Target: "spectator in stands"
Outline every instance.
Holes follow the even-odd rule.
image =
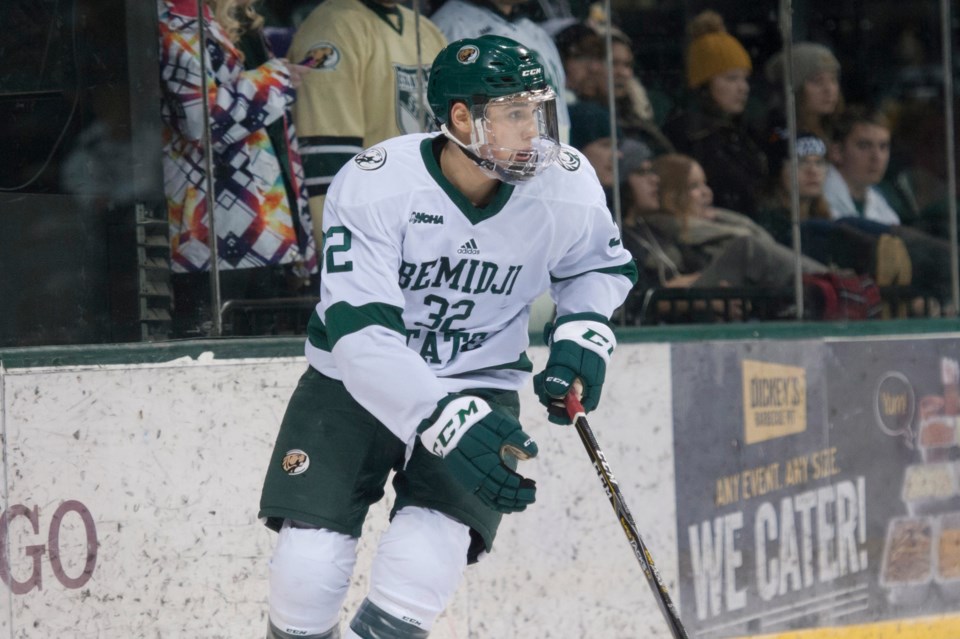
[[[523,44],[538,54],[544,66],[548,83],[558,95],[557,112],[561,141],[566,143],[569,139],[570,122],[565,95],[566,82],[562,60],[553,39],[545,29],[520,13],[520,7],[530,0],[448,0],[431,15],[431,19],[451,42],[464,38],[473,38],[489,34],[507,37]]]
[[[792,245],[792,223],[790,211],[791,181],[788,132],[783,129],[777,129],[768,143],[768,157],[770,174],[762,194],[763,210],[757,216],[757,221],[772,234],[775,239],[788,246]],[[827,170],[826,143],[820,138],[812,133],[801,131],[796,136],[796,152],[798,164],[799,214],[800,221],[817,220],[831,221],[830,208],[823,195],[823,187]]]
[[[440,30],[426,18],[421,18],[418,25],[413,11],[393,0],[325,0],[311,12],[295,33],[288,56],[293,60],[309,60],[314,70],[306,74],[294,112],[301,143],[316,239],[322,244],[322,205],[328,186],[339,169],[355,154],[388,138],[433,129],[425,92],[430,63],[447,42]]]
[[[695,92],[692,106],[669,117],[662,129],[678,152],[694,157],[703,169],[713,187],[716,205],[750,215],[755,214],[758,192],[767,172],[766,159],[754,133],[744,124],[743,117],[750,91],[749,77],[753,67],[750,56],[739,41],[727,32],[722,17],[714,11],[704,11],[693,19],[688,28],[690,40],[686,58],[687,86]]]
[[[660,178],[653,168],[653,152],[647,145],[640,143],[633,152],[624,156],[621,165],[623,169],[622,183],[623,219],[622,230],[624,244],[637,261],[641,276],[637,286],[641,290],[652,287],[686,288],[692,285],[701,273],[687,266],[675,232],[661,232],[658,228],[647,223],[646,217],[660,215]]]
[[[618,148],[614,150],[610,124],[609,111],[597,103],[590,101],[581,101],[570,106],[571,121],[572,125],[571,129],[570,142],[592,166],[606,194],[608,207],[613,211],[613,187],[616,179],[614,169],[615,163],[620,162],[619,173],[622,182],[625,174],[622,166],[623,158],[635,152],[641,147],[649,152],[649,147],[640,142],[623,137],[618,128]]]
[[[901,223],[901,217],[876,187],[886,172],[890,156],[890,124],[885,115],[879,111],[856,106],[846,109],[836,122],[833,141],[828,152],[831,165],[828,169],[825,186],[825,195],[830,207],[832,217],[874,234],[889,233],[899,237],[905,245],[912,261],[913,281],[921,291],[935,296],[942,301],[949,299],[950,283],[950,245],[947,241]]]
[[[796,141],[798,168],[797,178],[799,209],[799,223],[802,252],[822,263],[871,276],[879,286],[909,285],[912,277],[911,261],[902,241],[889,233],[873,234],[833,220],[823,189],[827,170],[827,148],[825,142],[811,133],[799,132]],[[777,241],[788,247],[793,247],[793,223],[790,203],[792,182],[789,158],[789,143],[787,131],[779,130],[769,144],[768,155],[771,173],[764,190],[757,221],[772,234]]]
[[[829,157],[831,162],[826,179],[825,192],[834,218],[854,217],[889,225],[900,225],[902,219],[876,187],[884,177],[890,158],[891,131],[889,121],[883,113],[877,110],[868,110],[861,107],[854,107],[847,110],[837,123]]]
[[[711,207],[711,190],[704,180],[702,169],[691,157],[669,153],[653,160],[652,151],[644,145],[640,152],[625,155],[622,162],[625,176],[623,238],[625,246],[637,260],[640,272],[638,291],[655,287],[678,288],[749,287],[782,288],[792,285],[795,271],[795,259],[792,251],[778,244],[761,228],[744,216]],[[803,260],[804,272],[822,272],[826,267],[812,260]]]
[[[618,124],[626,137],[645,142],[656,155],[675,151],[673,144],[662,131],[656,121],[653,106],[646,90],[637,77],[634,70],[633,44],[629,37],[614,26],[611,30],[612,72],[614,101]],[[600,82],[600,92],[597,98],[604,105],[608,104],[610,93],[604,70],[604,81]]]
[[[875,191],[881,194],[903,223],[911,225],[929,222],[929,210],[921,221],[921,210],[932,200],[942,196],[942,190],[937,189],[937,179],[929,180],[943,163],[943,128],[936,125],[938,118],[942,123],[942,109],[938,107],[929,111],[911,104],[899,108],[897,137],[904,141],[900,146],[899,161],[895,161],[891,150],[886,177],[875,185]],[[798,129],[808,131],[826,141],[832,141],[834,134],[834,126],[844,109],[844,100],[839,82],[840,68],[838,60],[828,48],[818,43],[802,42],[794,45],[792,52],[793,90],[795,95]],[[768,79],[779,87],[783,81],[783,51],[768,60],[766,71]],[[786,119],[780,106],[776,125],[784,128]],[[926,224],[924,230],[930,231],[933,225]]]
[[[908,211],[909,224],[925,231],[936,237],[948,238],[950,234],[948,209],[947,138],[945,113],[941,99],[917,98],[905,102],[898,106],[892,131],[891,161],[884,182],[877,186],[903,220],[903,211]],[[954,128],[955,146],[960,149],[960,129]],[[960,98],[956,98],[953,112],[960,112]],[[960,165],[958,165],[958,178],[960,178]]]
[[[593,167],[601,184],[607,193],[609,202],[614,181],[614,163],[620,154],[614,152],[611,132],[609,111],[596,103],[588,101],[582,101],[570,106],[571,125],[570,136],[570,145],[578,149]]]
[[[792,282],[794,257],[790,251],[780,244],[764,229],[745,215],[722,208],[713,206],[713,193],[702,167],[693,158],[680,154],[667,154],[656,159],[652,165],[660,179],[661,208],[669,217],[660,220],[664,229],[675,229],[674,233],[690,259],[705,265],[719,257],[733,241],[744,237],[752,239],[754,245],[761,246],[765,256],[790,258],[770,263],[769,268],[759,269],[755,276],[764,278],[769,282]],[[819,272],[824,270],[823,265],[807,258],[802,258],[805,272]]]
[[[260,22],[249,0],[219,0],[209,3],[202,19],[207,39],[206,77],[201,72],[197,3],[186,0],[158,0],[164,148],[164,180],[170,227],[172,278],[174,301],[173,328],[175,336],[198,334],[200,326],[211,318],[209,272],[211,256],[208,240],[211,222],[207,204],[208,177],[205,170],[204,139],[208,133],[217,172],[213,175],[215,206],[213,225],[216,231],[222,299],[276,297],[298,292],[318,267],[297,144],[288,111],[305,68],[270,56],[258,31]],[[203,94],[210,97],[208,122],[203,119]]]
[[[811,42],[800,42],[792,46],[792,89],[794,93],[797,119],[797,129],[808,132],[825,141],[831,140],[834,121],[844,105],[839,83],[840,64],[832,52],[823,45]],[[782,51],[772,57],[765,67],[767,78],[774,86],[775,95],[781,95],[784,72],[784,55]],[[786,119],[781,103],[775,115],[777,127],[784,127]]]
[[[565,87],[564,96],[568,107],[579,100],[595,100],[599,98],[601,87],[606,82],[604,41],[594,28],[582,22],[575,22],[562,29],[553,37],[562,61],[565,77]]]

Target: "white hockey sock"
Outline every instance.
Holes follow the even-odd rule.
[[[470,538],[469,527],[437,511],[417,507],[406,507],[399,511],[382,537],[373,563],[368,601],[381,611],[427,632],[454,594],[460,582],[466,564]]]
[[[278,630],[293,635],[322,635],[338,625],[341,608],[347,593],[356,558],[357,539],[325,529],[304,528],[294,527],[285,522],[279,534],[270,565],[269,619]]]

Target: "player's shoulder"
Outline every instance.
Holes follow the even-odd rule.
[[[587,159],[576,149],[563,143],[554,163],[533,181],[539,184],[540,188],[544,193],[553,194],[553,197],[578,201],[595,199],[597,192],[602,190],[594,170]]]
[[[564,215],[566,211],[575,211],[577,216],[582,217],[583,211],[599,207],[605,209],[606,197],[593,169],[587,160],[575,149],[563,144],[557,158],[548,168],[531,180],[517,187],[515,194],[521,199],[530,199],[541,202],[549,202],[551,210],[558,215]]]
[[[384,166],[388,166],[392,171],[409,165],[409,158],[413,156],[419,157],[421,153],[420,147],[425,139],[431,139],[440,134],[434,132],[432,133],[413,133],[401,135],[390,138],[371,146],[369,150],[375,148],[380,148],[396,156],[397,161],[392,161],[388,164],[384,161]],[[358,154],[357,158],[364,154]]]
[[[421,146],[424,140],[437,135],[418,133],[399,136],[383,141],[363,150],[348,161],[340,170],[335,178],[332,190],[350,190],[350,199],[356,202],[378,200],[406,193],[421,180],[427,180],[429,176],[421,155]]]

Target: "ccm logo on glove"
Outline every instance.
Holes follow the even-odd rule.
[[[449,396],[440,402],[434,414],[422,422],[418,428],[421,443],[427,451],[441,458],[453,477],[489,507],[503,513],[520,512],[535,501],[535,482],[516,473],[504,460],[530,459],[537,455],[538,449],[532,438],[522,430],[518,421],[506,412],[493,410],[487,402],[476,396]]]
[[[553,343],[565,340],[573,341],[581,347],[592,351],[601,357],[607,364],[616,346],[616,340],[612,330],[607,326],[594,322],[581,321],[564,324],[557,326],[552,337]]]
[[[615,335],[607,323],[590,319],[566,319],[560,318],[550,334],[550,353],[545,370],[533,377],[534,389],[541,403],[547,407],[549,421],[559,424],[570,424],[571,420],[561,401],[569,392],[575,379],[580,379],[583,386],[581,400],[583,409],[588,412],[596,408],[599,402],[607,364],[616,345]]]
[[[474,397],[460,397],[447,404],[439,416],[432,425],[421,433],[421,443],[432,453],[440,457],[445,457],[448,452],[456,447],[464,433],[475,423],[490,413],[491,409],[487,403]]]
[[[568,381],[558,377],[552,376],[548,376],[545,381],[548,383],[557,384],[562,386],[565,388],[569,388],[570,385]]]

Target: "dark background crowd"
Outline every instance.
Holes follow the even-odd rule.
[[[822,287],[856,301],[838,319],[954,316],[955,306],[948,166],[940,2],[792,2],[792,59],[786,65],[779,2],[640,0],[603,5],[582,0],[435,0],[414,5],[383,0],[218,0],[206,4],[208,62],[184,53],[197,51],[196,2],[14,2],[0,9],[6,31],[0,46],[0,137],[7,151],[0,191],[0,250],[4,265],[0,343],[17,345],[119,341],[226,334],[295,333],[317,287],[323,197],[330,178],[350,155],[389,136],[431,128],[416,91],[436,51],[445,41],[492,32],[510,36],[538,51],[561,99],[561,135],[594,165],[642,277],[620,320],[632,324],[797,317],[792,285],[802,276],[807,319],[832,319]],[[347,87],[331,73],[340,60],[320,44],[350,41],[373,60]],[[411,71],[393,92],[390,118],[373,110],[392,64]],[[210,138],[214,156],[213,193],[208,197],[204,138]],[[760,293],[773,291],[781,301],[761,310]],[[250,181],[263,181],[269,197],[251,196]],[[789,129],[788,96],[796,106],[794,136]],[[217,256],[209,255],[209,234],[217,233]],[[216,211],[216,230],[205,221],[211,203]],[[949,47],[959,47],[955,15]],[[199,97],[205,87],[210,103],[204,113]],[[366,50],[372,38],[386,50]]]

